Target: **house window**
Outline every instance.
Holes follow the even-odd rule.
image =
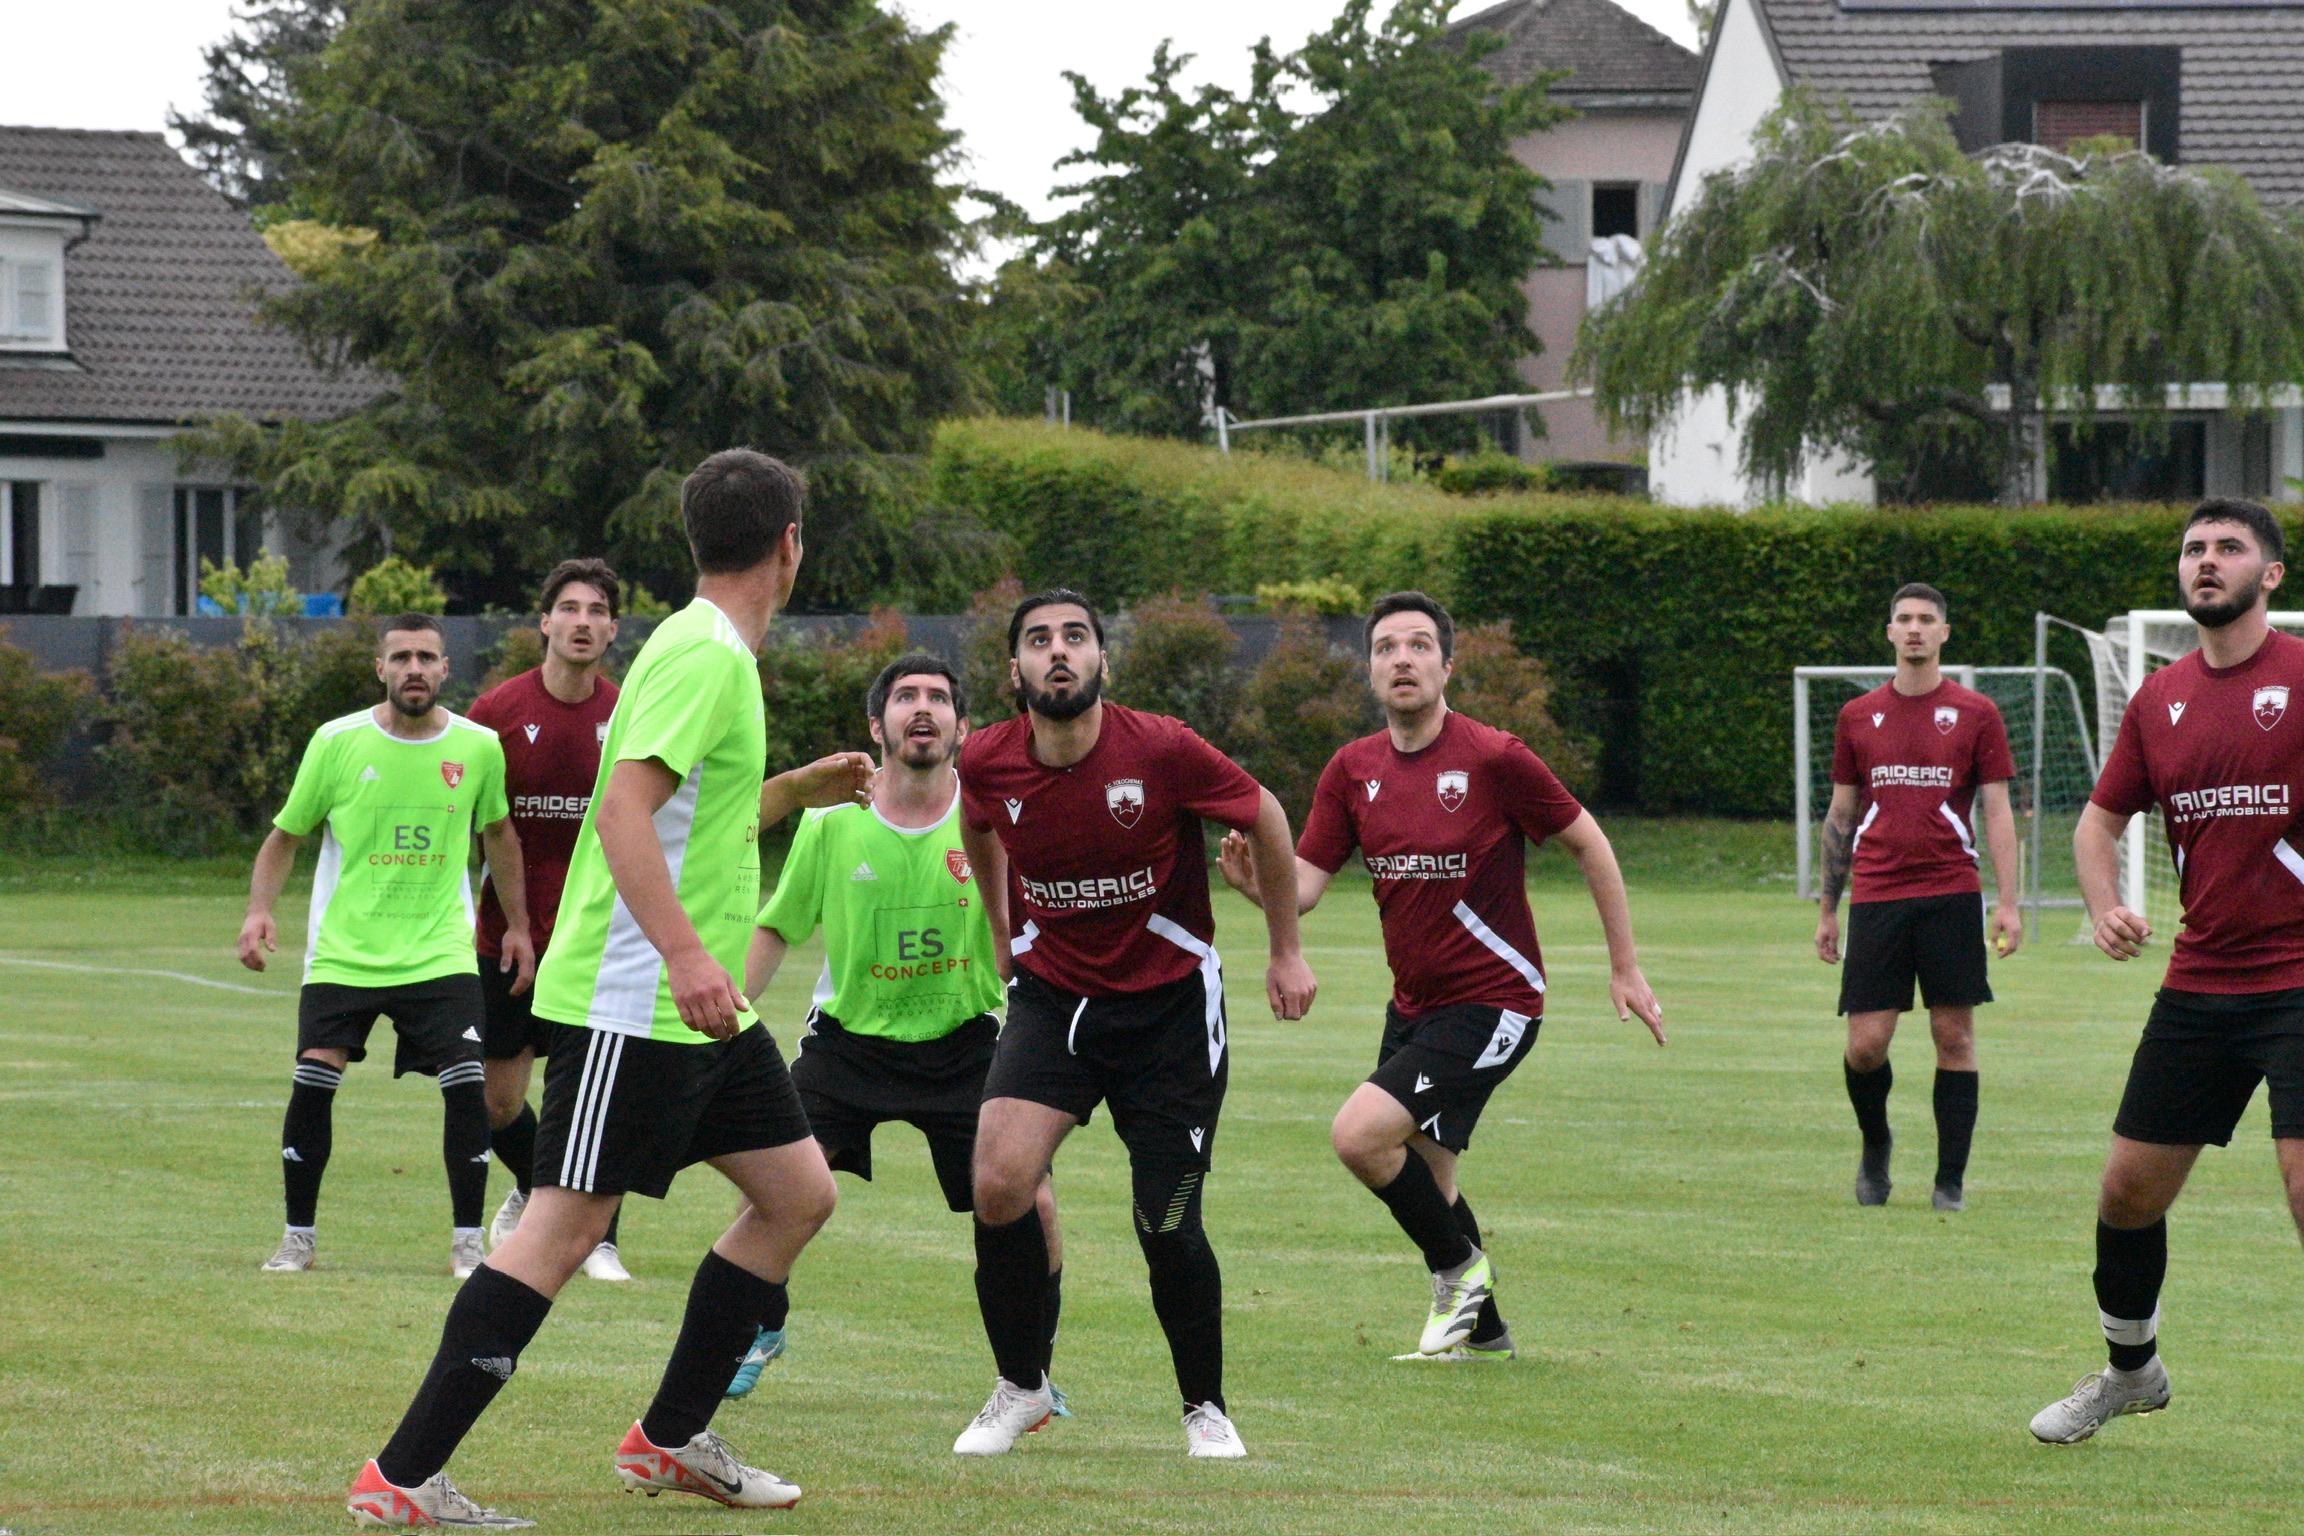
[[[2142,147],[2146,137],[2146,104],[2141,101],[2041,101],[2034,102],[2034,143],[2067,154],[2074,143],[2088,139],[2117,138],[2130,147]]]
[[[5,584],[15,586],[37,585],[41,579],[40,542],[40,482],[20,481],[0,484],[0,501],[4,501],[5,519],[0,524],[0,564],[4,564]]]
[[[1595,183],[1592,189],[1591,238],[1596,240],[1621,235],[1638,239],[1640,235],[1640,185],[1636,183]]]
[[[214,566],[247,564],[261,553],[263,542],[262,514],[235,488],[180,486],[175,489],[174,613],[196,613],[203,559]]]
[[[0,260],[0,346],[31,347],[53,347],[57,334],[56,314],[57,298],[56,264],[50,260]]]
[[[2207,421],[2196,417],[2168,422],[2164,435],[2150,434],[2131,422],[2104,422],[2086,434],[2060,423],[2053,428],[2047,479],[2049,501],[2063,503],[2189,501],[2205,495],[2207,456]]]

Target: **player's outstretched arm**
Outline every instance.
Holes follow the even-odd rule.
[[[772,981],[788,951],[789,946],[783,935],[773,928],[763,925],[755,928],[746,956],[744,990],[747,997],[758,996]]]
[[[963,815],[960,830],[964,850],[987,918],[996,973],[1004,983],[1013,978],[1013,953],[1011,948],[1005,851],[990,828],[973,826]]]
[[[733,979],[708,952],[679,901],[652,818],[677,789],[680,779],[665,763],[652,759],[616,761],[595,809],[594,824],[617,893],[652,946],[663,956],[675,1004],[684,1024],[716,1039],[732,1038],[746,1004]]]
[[[1611,964],[1610,996],[1621,1022],[1637,1015],[1660,1045],[1667,1043],[1661,1008],[1638,963],[1625,885],[1611,845],[1596,820],[1586,811],[1555,837],[1577,859],[1602,924]]]
[[[500,967],[517,972],[510,991],[514,995],[524,994],[532,986],[537,963],[525,901],[524,863],[522,850],[511,818],[507,815],[481,831],[480,837],[499,903],[506,919]]]
[[[1228,885],[1261,909],[1263,899],[1259,884],[1258,867],[1253,844],[1241,832],[1229,831],[1219,843],[1219,870]],[[1317,905],[1332,877],[1330,872],[1293,853],[1296,873],[1296,904],[1299,915],[1310,912]]]
[[[2119,843],[2130,818],[2113,813],[2092,801],[2083,807],[2073,838],[2076,871],[2082,895],[2092,921],[2094,942],[2108,957],[2123,961],[2135,957],[2152,932],[2144,917],[2119,903]]]
[[[799,809],[854,803],[868,804],[876,768],[870,756],[859,751],[832,754],[765,780],[762,790],[759,817],[762,828],[772,827]]]
[[[1258,815],[1248,833],[1255,869],[1257,903],[1264,912],[1269,939],[1268,998],[1277,1019],[1292,1020],[1304,1017],[1316,997],[1317,983],[1302,955],[1298,913],[1297,862],[1285,812],[1269,789],[1260,789]]]
[[[293,866],[299,838],[277,827],[270,830],[255,860],[245,918],[237,940],[238,958],[245,968],[259,972],[265,970],[265,954],[277,949],[277,930],[272,910]]]
[[[2003,957],[2016,953],[2024,938],[2019,881],[2020,859],[2008,781],[1987,782],[1978,788],[1986,842],[1993,863],[1997,896],[1990,927],[1995,952]]]
[[[1821,861],[1818,925],[1815,940],[1819,959],[1830,965],[1841,959],[1839,909],[1840,899],[1850,874],[1855,827],[1857,823],[1858,789],[1852,784],[1834,784],[1832,798],[1819,833]]]

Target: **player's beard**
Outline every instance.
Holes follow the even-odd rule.
[[[1059,695],[1034,689],[1028,684],[1020,685],[1019,694],[1022,704],[1031,712],[1055,722],[1065,722],[1078,718],[1099,701],[1103,681],[1101,668],[1076,683],[1070,694]]]
[[[2255,607],[2263,592],[2262,579],[2260,575],[2244,588],[2227,586],[2220,597],[2206,600],[2193,596],[2187,596],[2186,609],[2189,617],[2202,628],[2217,630],[2225,627]]]
[[[906,735],[899,738],[894,757],[905,768],[922,771],[941,767],[951,762],[957,752],[957,743],[948,741],[940,736],[929,740],[917,740]]]
[[[387,700],[396,714],[405,719],[421,719],[431,712],[436,702],[437,690],[426,689],[419,703],[411,703],[407,697],[403,687],[392,689]]]

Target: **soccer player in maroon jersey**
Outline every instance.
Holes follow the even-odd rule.
[[[1662,1011],[1638,964],[1623,879],[1605,833],[1522,741],[1449,709],[1444,691],[1452,669],[1454,623],[1436,600],[1414,591],[1389,594],[1374,605],[1365,629],[1371,687],[1387,718],[1386,729],[1341,747],[1324,768],[1293,864],[1299,911],[1310,911],[1357,845],[1371,874],[1394,988],[1373,1074],[1350,1095],[1332,1122],[1332,1143],[1340,1159],[1387,1207],[1432,1271],[1434,1302],[1412,1358],[1511,1359],[1515,1346],[1493,1300],[1493,1275],[1472,1210],[1458,1189],[1458,1165],[1489,1096],[1533,1048],[1547,988],[1523,877],[1526,845],[1555,839],[1578,861],[1598,910],[1610,954],[1610,997],[1621,1020],[1637,1015],[1662,1045]],[[1226,837],[1220,858],[1226,880],[1261,905],[1267,897],[1265,853],[1240,838]]]
[[[990,1400],[954,1443],[955,1454],[999,1455],[1049,1416],[1046,1240],[1034,1199],[1062,1139],[1104,1100],[1129,1155],[1138,1237],[1182,1396],[1187,1447],[1194,1458],[1246,1455],[1222,1394],[1221,1272],[1203,1231],[1200,1205],[1227,1081],[1226,1023],[1201,832],[1202,817],[1247,833],[1267,856],[1268,998],[1276,1018],[1299,1019],[1314,999],[1315,981],[1300,952],[1287,818],[1272,795],[1180,721],[1102,702],[1107,672],[1101,619],[1083,596],[1060,589],[1025,598],[1010,619],[1011,677],[1024,713],[969,735],[960,757],[962,841],[987,901],[996,951],[1004,938],[1011,964],[1007,1019],[985,1082],[973,1167],[978,1300],[1000,1375]]]
[[[534,950],[539,960],[548,945],[570,859],[597,777],[600,751],[619,690],[600,670],[617,633],[621,583],[604,560],[587,558],[560,561],[544,578],[541,599],[542,664],[491,688],[474,702],[467,717],[497,731],[505,754],[508,798],[524,856],[527,909]],[[483,883],[476,936],[485,1004],[485,1087],[493,1152],[515,1183],[492,1223],[491,1244],[500,1245],[516,1230],[529,1198],[537,1118],[527,1099],[535,1058],[546,1049],[546,1026],[530,1012],[528,988],[515,985],[509,962],[500,959],[505,920],[492,875]],[[617,1247],[619,1212],[582,1268],[592,1278],[629,1281]]]
[[[2158,804],[2178,878],[2183,925],[2128,1074],[2099,1195],[2094,1286],[2110,1364],[2033,1418],[2030,1430],[2046,1443],[2079,1443],[2116,1415],[2164,1408],[2171,1388],[2157,1349],[2159,1296],[2167,1261],[2166,1215],[2205,1144],[2227,1145],[2260,1080],[2269,1083],[2271,1132],[2292,1216],[2304,1232],[2304,860],[2295,808],[2304,800],[2304,641],[2270,628],[2266,598],[2284,578],[2284,531],[2263,506],[2214,498],[2195,508],[2181,537],[2178,576],[2183,602],[2199,629],[2200,648],[2149,676],[2133,696],[2074,836],[2075,860],[2097,947],[2116,961],[2133,959],[2152,932],[2144,917],[2119,901],[2119,842],[2132,817]]]
[[[1950,632],[1946,599],[1934,586],[1910,582],[1893,596],[1886,635],[1897,657],[1893,680],[1846,703],[1836,724],[1832,799],[1820,837],[1823,854],[1816,950],[1826,964],[1842,962],[1839,901],[1853,871],[1854,884],[1838,1010],[1848,1018],[1843,1077],[1863,1139],[1854,1197],[1861,1206],[1883,1205],[1890,1195],[1889,1046],[1901,1015],[1913,1005],[1915,979],[1928,1013],[1938,1063],[1932,1091],[1939,1150],[1931,1204],[1943,1212],[1965,1209],[1964,1182],[1979,1101],[1973,1008],[1993,998],[1987,979],[1979,861],[1974,825],[1979,804],[1998,889],[1990,934],[2000,956],[2012,955],[2022,942],[2016,837],[2008,790],[2014,767],[2002,718],[1990,699],[1943,678],[1938,658]]]

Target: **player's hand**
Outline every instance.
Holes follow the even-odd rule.
[[[666,960],[668,980],[680,1018],[689,1027],[716,1040],[725,1040],[737,1034],[739,1015],[748,1005],[729,972],[701,948]]]
[[[797,803],[804,807],[820,807],[847,804],[869,804],[876,768],[871,756],[860,751],[832,754],[792,771],[791,780]]]
[[[277,936],[275,920],[270,913],[251,913],[246,918],[237,940],[237,950],[240,963],[246,968],[256,972],[263,972],[266,968],[265,953],[277,950]]]
[[[2016,954],[2024,939],[2023,922],[2020,910],[2009,906],[1998,906],[1995,911],[1990,927],[1993,945],[1997,955],[2002,958]]]
[[[1240,831],[1228,831],[1220,843],[1218,867],[1226,883],[1260,907],[1262,903],[1257,878],[1256,859],[1253,844]]]
[[[2152,930],[2143,916],[2124,906],[2115,905],[2095,919],[2093,930],[2094,941],[2099,949],[2115,960],[2125,961],[2138,955],[2144,942],[2150,938]]]
[[[1636,1015],[1647,1027],[1660,1047],[1667,1043],[1661,1007],[1639,966],[1635,965],[1612,970],[1609,994],[1621,1023]]]
[[[515,979],[509,990],[512,995],[520,995],[529,991],[535,978],[537,962],[532,941],[528,934],[507,930],[502,941],[502,952],[499,964],[500,971],[516,971]]]
[[[1837,909],[1821,909],[1815,936],[1815,945],[1820,960],[1827,964],[1836,964],[1841,960],[1840,941],[1840,926]]]
[[[1273,958],[1267,973],[1268,997],[1275,1019],[1298,1020],[1306,1015],[1317,993],[1317,982],[1301,954]]]

